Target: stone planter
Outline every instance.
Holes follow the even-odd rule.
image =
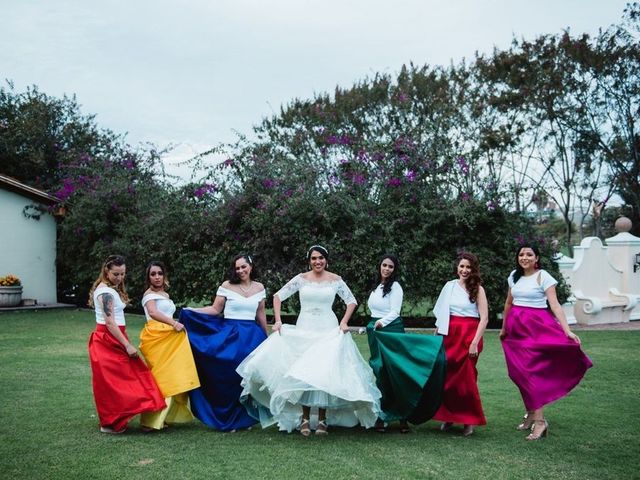
[[[22,294],[23,288],[20,284],[19,286],[0,286],[0,308],[7,307],[14,307],[20,305]]]

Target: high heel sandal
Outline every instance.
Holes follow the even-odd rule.
[[[525,439],[529,441],[534,441],[548,436],[549,427],[548,423],[545,418],[541,420],[534,420],[534,426],[531,433]],[[536,434],[536,426],[543,426],[543,429]]]
[[[463,434],[464,437],[468,437],[474,434],[474,426],[472,425],[464,425]]]
[[[400,433],[405,434],[410,433],[410,428],[406,420],[402,420],[400,423]]]
[[[326,420],[320,420],[322,421],[318,421],[318,424],[315,433],[317,435],[328,435],[327,426]]]
[[[300,426],[300,434],[306,437],[310,435],[311,433],[310,424],[309,419],[305,419],[303,418],[301,423]]]
[[[379,433],[385,433],[386,431],[386,427],[384,421],[380,419],[378,419],[375,424],[374,427],[375,431]]]
[[[529,413],[530,412],[528,412],[524,414],[523,418],[523,422],[516,427],[517,430],[522,431],[527,430],[531,430],[533,426],[534,422],[534,420]]]
[[[442,422],[439,428],[440,431],[445,432],[451,430],[453,423],[449,422],[444,422],[443,424]]]

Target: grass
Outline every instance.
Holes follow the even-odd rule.
[[[457,433],[440,433],[434,421],[417,427],[408,435],[401,435],[395,430],[383,435],[361,429],[333,429],[327,438],[308,437],[257,428],[233,434],[213,432],[197,422],[154,434],[141,434],[135,419],[128,434],[118,436],[100,435],[94,408],[86,343],[95,321],[89,311],[62,311],[0,313],[0,388],[5,398],[0,405],[0,478],[28,479],[105,478],[152,479],[169,478],[244,479],[281,478],[384,479],[467,478],[511,479],[515,478],[612,479],[640,478],[639,361],[640,331],[588,331],[580,333],[585,349],[595,364],[578,388],[567,397],[547,408],[546,415],[550,422],[550,438],[532,443],[524,441],[524,434],[515,430],[523,411],[518,391],[508,378],[496,331],[487,333],[479,365],[479,382],[488,425],[477,429],[474,437],[464,438]],[[137,339],[143,323],[142,316],[128,316],[130,338]],[[368,355],[365,337],[356,335],[356,340],[366,359]]]

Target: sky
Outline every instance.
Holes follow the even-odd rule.
[[[295,98],[311,98],[317,93],[332,92],[336,86],[347,87],[378,72],[396,74],[404,63],[446,65],[474,57],[475,52],[491,53],[494,48],[507,49],[514,37],[532,39],[542,34],[563,32],[597,34],[598,30],[620,21],[626,1],[616,0],[323,0],[99,0],[0,0],[0,81],[11,80],[19,92],[34,84],[41,92],[57,97],[75,94],[83,114],[95,114],[97,125],[125,135],[130,145],[151,142],[160,147],[174,144],[174,149],[165,159],[171,173],[183,173],[172,165],[220,143],[235,141],[238,133],[250,135],[253,127]]]

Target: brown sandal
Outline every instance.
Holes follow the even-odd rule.
[[[302,436],[308,437],[311,433],[310,424],[309,419],[305,419],[303,418],[301,423],[300,426],[300,432]]]
[[[315,433],[317,435],[328,435],[327,426],[326,420],[321,420],[320,422],[319,420]]]

